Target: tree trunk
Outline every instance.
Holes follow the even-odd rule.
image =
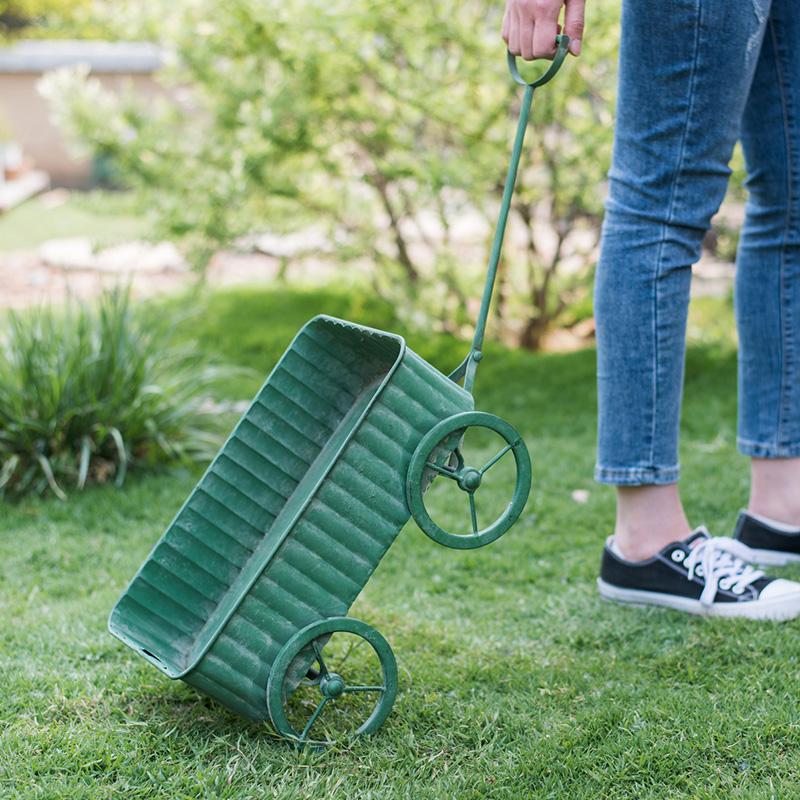
[[[545,318],[537,317],[528,320],[525,325],[519,337],[519,343],[521,347],[530,350],[539,350],[543,339],[548,329],[548,322]]]

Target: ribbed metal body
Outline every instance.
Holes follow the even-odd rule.
[[[316,620],[345,614],[410,515],[405,496],[405,475],[418,442],[438,421],[473,407],[473,397],[407,348],[401,337],[321,315],[308,322],[296,337],[221,450],[115,606],[109,621],[110,631],[172,678],[181,678],[242,715],[255,719],[267,718],[265,691],[271,663],[294,632]]]

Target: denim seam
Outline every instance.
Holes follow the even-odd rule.
[[[595,480],[603,483],[622,484],[658,484],[675,483],[679,480],[680,465],[644,467],[604,467],[598,463],[595,468]]]
[[[737,437],[736,443],[739,451],[746,456],[761,458],[791,458],[800,457],[800,442],[781,444],[759,442]]]
[[[791,447],[800,446],[800,442],[791,442],[777,445],[773,442],[765,442],[753,440],[742,437],[736,437],[737,444],[742,444],[747,446],[762,447],[766,448],[769,447]]]
[[[775,55],[775,69],[778,88],[781,98],[781,110],[783,114],[783,128],[786,151],[786,218],[781,246],[780,291],[781,337],[781,391],[778,407],[778,425],[775,444],[776,448],[782,448],[786,423],[791,411],[791,375],[794,371],[795,359],[795,347],[793,332],[793,317],[791,303],[787,301],[786,270],[786,252],[788,248],[790,231],[792,226],[796,204],[793,192],[795,163],[790,122],[789,118],[791,106],[786,90],[786,78],[779,39],[774,20],[770,19],[770,34]]]
[[[653,338],[654,346],[653,369],[653,388],[650,412],[651,418],[650,463],[655,461],[657,407],[659,391],[659,376],[658,365],[660,348],[659,343],[659,295],[663,250],[666,242],[668,227],[673,222],[677,187],[683,167],[687,138],[694,106],[694,88],[697,76],[697,68],[700,49],[699,45],[702,14],[700,0],[695,3],[696,9],[694,39],[694,54],[689,78],[688,103],[675,171],[672,180],[666,218],[663,224],[656,261],[656,272],[653,284]]]
[[[775,65],[777,82],[781,100],[787,164],[786,175],[787,210],[784,225],[783,239],[781,247],[780,278],[780,296],[779,303],[780,323],[782,335],[779,344],[781,351],[781,384],[775,446],[779,448],[783,437],[783,430],[788,401],[787,373],[788,369],[788,353],[791,335],[790,325],[787,324],[787,314],[785,265],[789,226],[792,215],[792,187],[791,182],[792,158],[786,96],[780,50],[773,18],[768,21],[775,57]]]

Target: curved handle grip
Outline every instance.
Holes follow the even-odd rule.
[[[551,80],[556,74],[560,68],[569,50],[570,41],[570,37],[564,34],[559,34],[556,38],[557,50],[550,66],[546,72],[538,79],[532,82],[526,81],[521,75],[517,66],[516,57],[511,52],[507,52],[507,58],[509,70],[515,82],[521,85],[535,88],[543,85]]]

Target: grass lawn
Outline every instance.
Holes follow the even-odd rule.
[[[388,637],[399,662],[401,686],[394,712],[377,736],[323,752],[296,752],[275,741],[268,728],[243,722],[181,683],[170,682],[105,632],[108,610],[196,480],[189,473],[131,479],[124,491],[101,487],[70,498],[69,502],[32,500],[0,510],[0,798],[170,798],[415,798],[759,798],[800,796],[800,643],[797,626],[694,619],[670,611],[621,608],[600,601],[594,586],[601,544],[612,523],[613,493],[592,483],[594,428],[594,353],[539,356],[490,349],[478,375],[477,405],[502,415],[523,430],[534,458],[535,490],[523,519],[508,535],[485,549],[461,553],[436,546],[410,524],[393,546],[351,611]],[[683,452],[685,498],[693,519],[727,534],[746,496],[747,463],[734,452],[735,356],[729,347],[693,347],[688,357]],[[210,352],[265,372],[302,321],[317,309],[379,323],[383,310],[322,293],[307,296],[240,293],[212,296],[181,332]],[[451,341],[413,336],[410,344],[446,370],[454,365],[462,348]],[[244,380],[227,391],[235,400],[253,392],[257,382]],[[570,498],[574,489],[589,490],[584,505]]]
[[[136,214],[131,198],[122,192],[94,191],[90,192],[72,192],[65,203],[53,206],[42,196],[33,198],[0,217],[0,252],[16,250],[33,249],[49,239],[81,237],[89,237],[97,247],[105,247],[142,237],[146,232],[146,226],[140,215]]]

